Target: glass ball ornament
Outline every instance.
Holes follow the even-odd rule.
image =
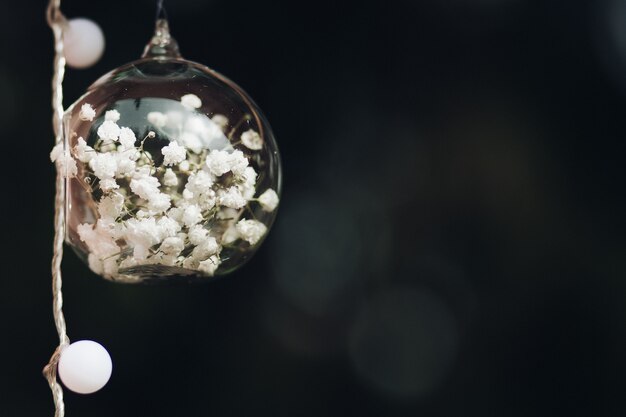
[[[81,98],[68,108],[64,116],[65,148],[76,162],[76,170],[66,180],[66,241],[95,273],[113,281],[140,282],[156,280],[205,279],[235,271],[250,258],[265,238],[275,218],[281,190],[281,166],[278,148],[268,122],[256,104],[241,88],[224,76],[204,66],[182,58],[164,20],[158,20],[156,33],[140,59],[113,70],[94,83]]]

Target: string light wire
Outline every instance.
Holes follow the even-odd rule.
[[[63,398],[63,390],[57,379],[57,366],[62,349],[70,343],[66,329],[66,324],[62,308],[63,304],[61,264],[63,255],[63,248],[65,228],[65,181],[61,171],[57,168],[56,183],[52,269],[53,316],[59,339],[59,344],[43,371],[52,392],[55,406],[55,417],[65,417],[65,408]],[[55,54],[53,68],[52,93],[52,102],[53,116],[52,121],[56,144],[63,142],[63,92],[62,85],[65,73],[65,64],[63,34],[67,24],[67,20],[60,10],[61,0],[50,0],[47,10],[47,21],[53,32]]]

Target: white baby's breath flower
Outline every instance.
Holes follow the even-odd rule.
[[[79,119],[83,121],[92,121],[95,117],[96,113],[93,107],[89,104],[85,103],[81,107],[79,114]]]
[[[97,136],[101,139],[106,143],[110,142],[114,142],[118,140],[120,133],[120,127],[114,122],[109,120],[105,120],[100,126],[97,131]]]
[[[133,256],[138,262],[141,261],[141,264],[146,264],[145,260],[150,256],[150,248],[141,244],[135,243],[133,247]]]
[[[94,229],[93,225],[85,223],[78,225],[77,229],[76,229],[80,238],[87,246],[90,252],[100,258],[108,257],[114,254],[119,253],[120,249],[116,242],[114,237],[109,229],[102,227],[99,223]]]
[[[178,178],[171,168],[167,168],[163,176],[163,184],[166,186],[170,187],[174,187],[178,185]]]
[[[76,176],[78,171],[76,161],[70,156],[69,152],[65,151],[63,158],[56,162],[60,163],[61,170],[66,178],[72,178]]]
[[[115,154],[117,163],[116,176],[119,177],[123,177],[128,176],[134,173],[136,168],[136,162],[132,159],[134,152],[132,151],[125,151]]]
[[[234,175],[239,176],[243,175],[245,171],[246,167],[248,167],[249,162],[241,150],[236,150],[230,154],[229,157],[230,170]]]
[[[237,186],[233,186],[225,190],[223,189],[218,191],[218,201],[220,205],[231,208],[235,209],[239,209],[245,206],[247,202],[245,198],[242,195],[238,187]]]
[[[147,255],[147,249],[161,242],[161,231],[154,217],[150,217],[143,219],[137,219],[131,218],[125,221],[125,232],[124,236],[127,242],[128,242],[137,249],[139,247],[135,254],[144,260]]]
[[[178,237],[169,237],[164,239],[159,249],[162,252],[167,255],[178,256],[185,246],[183,240]]]
[[[263,140],[259,134],[259,133],[251,129],[241,134],[241,142],[248,148],[252,150],[258,150],[262,149],[263,145]]]
[[[102,274],[106,277],[114,277],[118,274],[119,266],[118,262],[119,260],[119,255],[117,256],[104,258],[102,262],[103,264],[103,270]]]
[[[244,170],[243,174],[240,176],[241,182],[238,186],[240,190],[243,197],[247,200],[252,200],[256,192],[256,182],[257,174],[253,167],[248,166]]]
[[[279,198],[277,194],[272,188],[268,189],[262,194],[258,197],[258,201],[264,211],[270,212],[274,211],[277,206],[279,202]]]
[[[197,171],[199,172],[192,173],[189,177],[185,188],[193,193],[198,195],[209,192],[214,183],[213,178],[210,174],[204,171]]]
[[[219,256],[214,255],[204,261],[199,262],[198,269],[199,270],[209,276],[213,276],[215,272],[218,268],[221,262]]]
[[[189,177],[183,193],[183,198],[187,200],[192,200],[200,206],[201,210],[207,210],[213,207],[216,202],[216,194],[211,188],[214,184],[214,177],[209,173],[205,171],[199,171],[191,174]]]
[[[180,220],[178,220],[181,225],[184,225],[182,218],[185,209],[190,205],[194,203],[194,200],[176,199],[174,202],[175,207],[181,209]]]
[[[110,110],[105,113],[105,121],[111,121],[115,123],[116,123],[119,121],[120,117],[120,114],[117,110],[113,109],[115,110]]]
[[[202,220],[202,216],[200,207],[194,204],[191,204],[185,208],[182,217],[182,221],[188,228],[198,223]]]
[[[205,163],[208,168],[213,175],[218,176],[223,175],[231,170],[231,158],[229,153],[225,151],[213,150],[207,155]]]
[[[249,166],[248,166],[242,171],[244,172],[240,175],[240,179],[247,184],[254,187],[256,183],[257,175],[257,174],[253,167]]]
[[[187,94],[181,97],[181,103],[186,109],[191,110],[197,109],[201,107],[202,103],[200,99],[197,95],[193,94]]]
[[[240,237],[245,240],[251,245],[255,245],[265,234],[268,228],[262,223],[256,220],[250,219],[252,220],[241,219],[236,225],[236,229]]]
[[[182,146],[175,142],[169,142],[171,143],[160,150],[164,157],[164,165],[169,166],[174,164],[178,164],[186,159],[186,148]]]
[[[182,223],[182,217],[184,213],[184,209],[179,207],[172,207],[174,208],[170,208],[167,212],[167,217],[179,223]]]
[[[124,149],[123,154],[133,161],[139,161],[142,157],[145,154],[137,149],[132,148],[134,149]]]
[[[215,192],[211,189],[210,191],[199,196],[197,200],[199,205],[203,211],[206,210],[212,209],[215,205],[217,200],[217,196]]]
[[[189,190],[187,188],[183,190],[182,195],[183,199],[188,200],[192,200],[194,197],[194,193]]]
[[[112,193],[100,199],[98,206],[98,212],[101,218],[114,220],[118,218],[121,214],[124,206],[124,197],[120,194],[116,193]]]
[[[191,256],[199,260],[203,260],[208,258],[208,257],[217,253],[222,249],[214,237],[210,236],[205,239],[198,245],[192,250]]]
[[[175,255],[168,255],[161,252],[159,252],[150,257],[148,261],[151,263],[156,264],[169,266],[173,266],[176,265],[177,260],[177,256]]]
[[[64,150],[64,146],[62,143],[58,143],[52,150],[50,154],[50,158],[52,162],[56,163],[57,169],[63,177],[70,178],[75,177],[77,173],[77,165],[75,160],[70,155],[69,151]]]
[[[117,240],[123,236],[123,224],[116,222],[116,219],[109,217],[102,217],[97,220],[96,227],[106,229],[107,233],[114,239]]]
[[[88,146],[83,138],[79,136],[77,144],[74,148],[74,154],[76,158],[80,161],[84,163],[88,163],[95,155],[95,151],[92,147]]]
[[[192,270],[197,270],[199,266],[199,260],[195,258],[191,257],[188,257],[184,259],[183,264],[182,264],[184,268]]]
[[[211,121],[217,125],[224,131],[227,127],[229,123],[229,121],[227,117],[221,114],[215,114],[212,118],[211,116]]]
[[[147,209],[139,209],[135,214],[135,216],[137,219],[141,219],[145,218],[152,217],[157,214],[151,210]]]
[[[189,230],[188,237],[190,242],[194,245],[199,245],[206,240],[208,235],[208,231],[201,225],[193,225]]]
[[[137,178],[133,178],[130,183],[130,187],[133,192],[143,199],[150,200],[152,196],[160,193],[159,188],[159,182],[157,178],[150,176],[144,176]]]
[[[93,172],[95,176],[102,180],[109,178],[110,179],[114,177],[117,169],[117,161],[114,154],[109,153],[98,153],[90,160],[89,165]]]
[[[99,184],[100,188],[104,193],[108,193],[110,191],[121,188],[113,178],[107,178],[100,180]]]
[[[64,144],[62,143],[57,143],[53,148],[50,153],[50,160],[55,163],[64,152]]]
[[[155,193],[150,196],[148,203],[148,208],[152,211],[156,213],[161,213],[166,211],[170,208],[171,204],[171,198],[168,194],[162,193]]]
[[[169,216],[164,216],[159,219],[157,223],[159,227],[160,235],[163,238],[176,236],[181,230],[181,226],[178,221]]]
[[[103,263],[102,262],[98,256],[97,256],[93,253],[89,253],[88,258],[88,263],[89,267],[95,274],[102,275],[104,271]]]
[[[134,145],[136,141],[136,137],[135,134],[132,129],[125,127],[121,127],[119,135],[119,139],[120,143],[124,149],[129,149],[134,148]]]
[[[158,128],[162,128],[167,124],[168,120],[168,116],[160,112],[149,112],[147,115],[147,120],[156,127]]]

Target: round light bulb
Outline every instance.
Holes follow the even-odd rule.
[[[104,387],[110,378],[112,371],[112,361],[110,355],[104,347],[96,342],[88,340],[83,340],[72,343],[61,351],[58,367],[58,373],[61,380],[68,389],[79,394],[89,394],[97,391]]]
[[[94,22],[85,18],[78,18],[69,20],[68,25],[64,33],[64,52],[67,63],[71,67],[79,69],[90,67],[95,64],[100,58],[104,52],[105,42],[103,33],[99,26]]]

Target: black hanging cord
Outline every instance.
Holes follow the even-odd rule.
[[[162,19],[167,20],[168,18],[167,13],[164,6],[164,0],[157,0],[156,20]]]

